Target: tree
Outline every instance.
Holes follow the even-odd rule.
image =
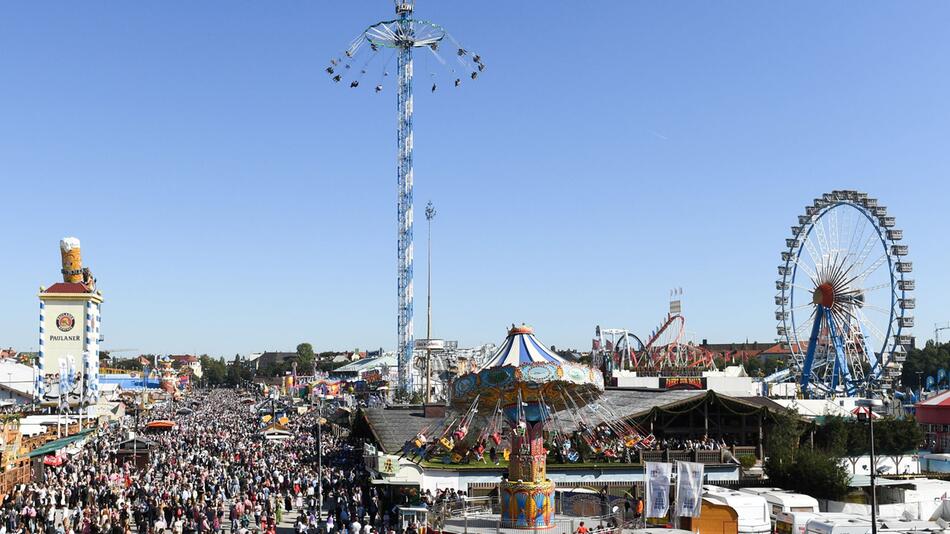
[[[218,387],[224,385],[228,382],[228,371],[223,359],[216,360],[207,355],[202,355],[199,359],[202,369],[203,375],[202,379],[208,385],[212,387]]]
[[[846,456],[849,448],[849,442],[850,428],[842,417],[832,416],[826,418],[824,423],[815,429],[815,445],[820,449],[825,450],[837,456]]]
[[[139,360],[139,357],[131,357],[133,358],[116,359],[110,364],[114,368],[129,371],[142,371],[143,367]],[[149,361],[152,361],[152,355],[142,355],[149,359]]]
[[[838,499],[846,494],[850,477],[833,452],[817,450],[801,447],[800,443],[806,427],[794,413],[776,414],[774,423],[767,437],[768,458],[765,463],[766,474],[777,486],[824,499]],[[834,445],[840,447],[840,442]]]
[[[942,343],[938,345],[929,340],[923,348],[912,348],[908,351],[906,360],[903,365],[901,379],[903,386],[915,389],[919,388],[928,376],[937,376],[937,371],[942,368],[950,369],[950,343]]]
[[[312,345],[309,343],[299,343],[296,348],[298,369],[298,372],[308,371],[312,368],[315,357]]]
[[[815,429],[815,443],[818,448],[840,456],[862,456],[870,453],[869,441],[870,437],[868,422],[853,418],[826,417],[823,424]],[[875,420],[875,453],[887,455],[902,455],[916,451],[923,439],[923,434],[915,420],[911,418],[899,419],[886,417]]]
[[[850,476],[845,468],[840,463],[836,457],[825,452],[806,448],[800,448],[795,455],[795,460],[789,467],[787,474],[790,483],[789,487],[795,491],[809,495],[819,499],[838,500],[847,493],[850,482]]]
[[[254,378],[254,373],[247,361],[242,359],[240,355],[236,354],[234,360],[227,368],[227,384],[233,386],[239,385]]]

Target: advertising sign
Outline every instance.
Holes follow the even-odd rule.
[[[390,475],[391,476],[396,474],[399,469],[399,456],[380,454],[378,457],[378,470],[380,474]]]
[[[432,350],[437,351],[444,350],[445,346],[445,341],[441,339],[416,339],[415,342],[415,349],[420,350]]]
[[[699,390],[706,389],[705,377],[661,377],[659,387],[664,389],[673,390]]]
[[[70,355],[76,358],[81,357],[84,351],[84,338],[85,302],[81,300],[48,301],[43,311],[44,316],[42,337],[43,341],[44,367],[48,373],[55,373],[59,366],[59,361],[64,360]]]

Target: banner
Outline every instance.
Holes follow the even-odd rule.
[[[672,464],[668,463],[654,462],[645,462],[645,517],[650,518],[656,518],[665,517],[669,509],[670,476]]]
[[[677,482],[675,515],[679,517],[700,517],[702,494],[702,486],[704,474],[704,465],[700,463],[677,461],[677,471],[678,477]]]

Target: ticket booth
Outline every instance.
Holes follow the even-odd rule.
[[[408,528],[410,524],[414,523],[419,534],[426,534],[426,528],[428,524],[428,509],[424,507],[401,507],[397,507],[399,517],[399,521],[398,525],[400,529],[404,530]]]

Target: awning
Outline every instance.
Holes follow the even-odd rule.
[[[370,482],[375,485],[383,485],[406,486],[420,486],[420,483],[416,481],[394,480],[384,479],[372,479]]]
[[[52,441],[45,444],[30,452],[28,456],[31,458],[48,454],[55,452],[75,442],[86,438],[93,430],[86,430],[71,436],[57,440]]]
[[[156,420],[148,423],[145,426],[146,429],[155,430],[168,430],[174,427],[175,425],[174,421],[164,420]]]

